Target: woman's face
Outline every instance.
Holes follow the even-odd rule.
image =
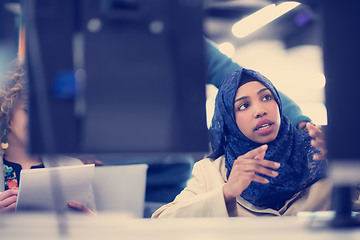
[[[11,119],[8,133],[8,137],[9,145],[14,144],[26,147],[28,136],[28,119],[27,106],[24,100],[19,100],[16,104],[13,111]]]
[[[267,143],[273,141],[277,137],[281,123],[279,109],[278,105],[270,91],[264,85],[257,81],[252,81],[241,86],[236,93],[234,106],[236,123],[241,132],[248,138],[253,141],[259,143]]]

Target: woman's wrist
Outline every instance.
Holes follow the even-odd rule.
[[[227,190],[227,185],[225,184],[223,188],[223,192],[225,203],[229,216],[233,216],[234,211],[235,213],[236,207],[236,197],[230,195]]]
[[[226,203],[229,202],[233,201],[236,197],[232,195],[228,189],[228,183],[224,184],[223,188],[223,192],[224,198]]]

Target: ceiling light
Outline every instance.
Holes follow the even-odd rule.
[[[300,3],[292,1],[284,2],[278,5],[272,4],[265,7],[241,20],[233,25],[232,29],[232,33],[238,38],[242,38],[250,34],[264,26],[282,15],[291,10],[297,7]]]

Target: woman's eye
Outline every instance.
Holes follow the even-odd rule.
[[[272,99],[272,95],[268,94],[263,97],[263,101],[268,101]]]
[[[238,111],[241,111],[246,109],[247,107],[248,109],[249,104],[247,103],[243,104],[242,104],[238,106]]]

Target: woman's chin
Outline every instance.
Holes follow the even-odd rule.
[[[265,144],[266,144],[271,142],[275,140],[277,136],[273,136],[273,134],[265,136],[258,136],[256,139],[252,140],[258,143]]]

